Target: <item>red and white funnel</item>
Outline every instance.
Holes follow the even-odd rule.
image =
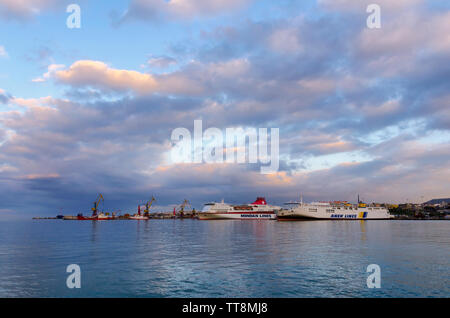
[[[264,197],[257,197],[256,201],[251,204],[258,205],[267,205],[266,201]]]

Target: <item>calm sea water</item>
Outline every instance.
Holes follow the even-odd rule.
[[[10,220],[0,220],[0,297],[272,297],[450,297],[450,221],[313,221],[297,222],[257,221],[208,221],[184,220],[115,221]],[[67,289],[66,284],[66,266],[77,263],[81,268],[81,289]],[[381,289],[369,289],[366,284],[368,264],[378,264],[381,268]]]

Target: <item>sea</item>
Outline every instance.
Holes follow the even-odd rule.
[[[195,219],[86,221],[15,219],[0,218],[0,297],[202,297],[254,297],[263,298],[293,297],[450,297],[450,221],[391,220],[347,221],[308,221],[226,220],[200,221]],[[75,282],[71,265],[78,265],[77,275],[78,287],[67,282]]]

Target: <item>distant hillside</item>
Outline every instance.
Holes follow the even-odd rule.
[[[442,198],[438,199],[433,199],[423,203],[425,204],[429,204],[433,205],[435,204],[439,204],[443,202],[450,203],[450,198]]]

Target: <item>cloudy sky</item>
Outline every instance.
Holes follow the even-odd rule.
[[[65,213],[87,212],[99,192],[104,193],[106,209],[128,211],[154,195],[160,210],[187,199],[198,209],[207,201],[224,199],[233,203],[251,202],[257,195],[265,195],[269,202],[277,204],[297,199],[301,192],[306,200],[355,200],[358,192],[365,201],[416,202],[450,195],[450,2],[427,0],[312,0],[308,1],[182,0],[78,1],[81,11],[81,29],[68,29],[66,7],[75,0],[0,0],[0,214],[54,215],[62,207]],[[195,119],[203,119],[203,127],[280,128],[280,168],[277,173],[261,174],[258,164],[205,164],[175,163],[170,159],[172,130],[183,126],[192,132]],[[381,6],[381,29],[368,29],[366,8],[372,2]]]

